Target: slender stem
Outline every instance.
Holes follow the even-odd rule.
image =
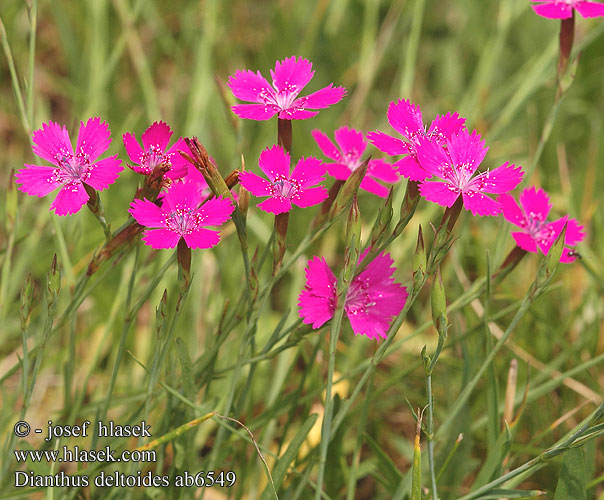
[[[291,155],[292,141],[292,127],[291,120],[285,120],[278,117],[278,145],[282,147]]]
[[[426,386],[428,401],[427,411],[428,411],[426,434],[428,442],[428,460],[431,480],[432,498],[434,500],[438,500],[436,480],[434,456],[434,431],[433,408],[434,403],[433,399],[431,379],[431,375],[426,375]]]

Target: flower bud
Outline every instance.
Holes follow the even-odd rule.
[[[393,199],[393,188],[391,188],[385,203],[379,209],[376,221],[371,234],[371,246],[375,246],[381,241],[389,226],[392,219],[393,213],[392,203]]]
[[[354,194],[347,221],[346,230],[346,240],[347,244],[346,249],[344,277],[346,281],[351,281],[353,277],[360,254],[361,246],[361,220],[357,197]]]
[[[358,191],[360,184],[365,176],[371,156],[369,157],[353,172],[344,183],[338,193],[331,209],[330,216],[330,220],[344,209]]]
[[[31,313],[31,305],[33,301],[34,289],[32,278],[29,273],[26,278],[25,282],[21,291],[20,311],[21,323],[21,327],[22,331],[26,331],[29,325]]]
[[[431,301],[432,317],[434,325],[440,335],[446,335],[447,323],[446,299],[444,287],[442,281],[440,266],[438,266],[435,273],[433,285],[431,293]]]

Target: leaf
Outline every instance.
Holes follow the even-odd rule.
[[[564,455],[562,466],[555,493],[554,500],[586,500],[585,452],[586,451],[582,448],[570,448]]]
[[[477,500],[487,500],[505,498],[509,499],[512,498],[530,498],[537,497],[545,495],[545,491],[535,490],[525,490],[503,489],[493,489],[481,496],[477,497]]]

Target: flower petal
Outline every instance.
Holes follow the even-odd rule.
[[[154,122],[142,135],[143,150],[148,151],[153,146],[163,153],[166,149],[173,133],[168,125],[164,121]]]
[[[130,208],[128,211],[132,216],[140,225],[153,228],[158,228],[165,227],[165,215],[160,207],[145,198],[144,200],[136,199],[130,203]]]
[[[578,1],[574,6],[581,16],[585,18],[601,17],[604,16],[604,4],[598,2],[584,1]]]
[[[235,97],[243,101],[265,103],[263,96],[275,96],[275,91],[258,70],[255,74],[252,70],[237,70],[234,75],[230,76],[227,85],[231,90]]]
[[[201,202],[201,195],[199,185],[195,183],[174,182],[166,192],[164,199],[164,209],[168,211],[183,210],[196,210]]]
[[[255,196],[259,197],[264,196],[268,196],[272,194],[271,188],[272,186],[270,182],[254,173],[250,171],[242,171],[239,175],[239,183],[248,191]]]
[[[509,222],[517,226],[522,228],[526,227],[527,223],[525,215],[519,206],[516,201],[511,195],[507,194],[503,194],[498,197],[497,200],[500,204],[504,218]]]
[[[458,135],[453,136],[447,140],[448,151],[453,165],[457,168],[463,167],[467,169],[469,173],[474,173],[484,158],[489,148],[485,146],[485,142],[475,130],[470,134],[466,129],[462,129]],[[426,168],[421,159],[420,160],[425,169]]]
[[[45,196],[61,185],[55,174],[58,169],[50,167],[24,164],[26,168],[18,170],[15,175],[15,179],[18,184],[23,184],[17,189],[29,195],[40,197]]]
[[[290,177],[290,155],[282,147],[275,145],[270,148],[264,149],[261,153],[259,159],[259,167],[271,182],[274,182],[275,178],[278,176]]]
[[[438,115],[432,122],[428,131],[428,134],[432,134],[438,137],[432,137],[439,143],[444,144],[448,138],[458,133],[463,127],[465,123],[465,118],[460,117],[457,113],[452,113],[450,112],[445,115],[441,116]]]
[[[171,248],[176,247],[181,236],[176,232],[162,228],[160,229],[151,229],[144,232],[142,239],[144,243],[156,249]]]
[[[323,258],[315,257],[309,261],[305,270],[306,280],[304,288],[299,296],[298,303],[300,316],[306,324],[312,324],[313,328],[318,328],[332,318],[335,309],[336,291],[337,279]]]
[[[573,246],[581,242],[585,238],[585,234],[583,230],[583,226],[579,225],[576,219],[570,217],[567,221],[567,226],[565,238],[565,244]]]
[[[280,112],[278,116],[280,119],[287,120],[298,120],[307,119],[315,116],[319,113],[316,111],[311,111],[295,107],[297,102],[295,101],[290,108],[285,109]]]
[[[389,183],[393,183],[397,182],[400,178],[396,168],[388,162],[382,159],[376,159],[370,161],[368,167],[367,175],[383,181]]]
[[[535,13],[543,17],[551,19],[567,19],[572,17],[572,9],[570,5],[565,4],[561,2],[550,1],[550,2],[544,4],[536,5],[531,5]]]
[[[298,162],[291,173],[290,178],[292,180],[298,181],[303,189],[304,188],[316,185],[323,180],[325,174],[326,168],[325,164],[318,159],[313,157],[306,158],[302,157]]]
[[[57,123],[53,122],[49,122],[43,124],[41,129],[35,131],[32,135],[32,141],[34,144],[32,147],[33,152],[37,155],[53,164],[58,166],[63,156],[73,156],[74,154],[69,135],[65,126],[61,126]]]
[[[420,107],[412,103],[408,100],[399,100],[397,103],[391,102],[388,109],[387,115],[389,124],[398,132],[406,138],[410,139],[417,133],[424,134],[424,126]]]
[[[469,190],[462,193],[464,206],[467,210],[470,210],[473,215],[488,216],[495,216],[501,213],[501,205],[495,200],[478,191]]]
[[[313,206],[322,202],[328,197],[328,191],[325,187],[321,186],[319,187],[303,189],[298,193],[298,196],[293,197],[291,201],[296,205],[303,208]]]
[[[335,162],[341,161],[341,153],[338,149],[325,133],[315,128],[311,133],[316,142],[324,155],[331,159],[337,161]]]
[[[394,166],[398,167],[398,172],[407,179],[414,181],[421,181],[432,177],[432,174],[422,167],[422,166],[414,155],[409,155],[394,163]],[[445,158],[446,160],[446,153]]]
[[[471,190],[476,190],[482,192],[498,194],[504,194],[514,189],[521,181],[524,174],[521,168],[510,165],[507,162],[493,170],[483,172],[469,181],[465,186]]]
[[[81,182],[76,182],[78,181],[63,185],[55,199],[50,206],[50,210],[54,209],[56,214],[61,216],[75,213],[79,211],[88,200],[89,196]]]
[[[141,158],[144,153],[144,151],[137,140],[133,133],[123,133],[123,140],[124,146],[129,157],[131,162],[135,164],[140,164],[142,160]]]
[[[367,144],[364,139],[362,132],[346,127],[342,127],[334,131],[335,139],[340,148],[342,155],[350,161],[355,161],[359,159],[365,151]]]
[[[271,197],[256,206],[266,212],[276,214],[284,213],[290,211],[292,207],[291,202],[289,199],[281,197]]]
[[[101,122],[101,118],[97,117],[88,119],[86,123],[82,122],[80,124],[76,148],[76,155],[88,155],[87,159],[92,163],[103,153],[109,148],[111,141],[110,137],[111,133],[106,122]]]
[[[359,187],[364,190],[368,192],[376,195],[382,198],[387,198],[389,192],[388,188],[367,175],[362,180]]]
[[[326,165],[329,175],[339,180],[347,180],[351,173],[352,173],[349,168],[345,165],[337,163],[328,163],[324,165]]]
[[[276,105],[254,104],[243,104],[241,105],[236,105],[231,108],[234,113],[241,118],[256,120],[267,120],[271,118],[280,111]]]
[[[172,180],[176,180],[184,177],[187,175],[190,162],[183,157],[179,152],[182,151],[192,156],[190,150],[181,136],[166,152],[166,156],[169,160],[171,164],[171,168],[165,175]]]
[[[200,225],[205,226],[217,226],[221,225],[230,219],[231,214],[235,208],[230,198],[212,198],[205,203],[197,210]]]
[[[446,207],[450,207],[454,204],[460,194],[453,188],[451,184],[445,182],[429,181],[424,181],[419,184],[419,193],[425,198],[430,201]]]
[[[328,86],[321,89],[308,95],[295,100],[292,105],[305,109],[324,109],[339,102],[346,94],[346,90],[343,86],[333,87],[333,84],[329,84]]]
[[[105,158],[90,166],[89,176],[84,178],[84,182],[95,189],[100,191],[107,188],[118,179],[120,172],[125,168],[121,165],[121,161],[116,155],[111,157]]]
[[[277,61],[275,65],[275,69],[270,71],[275,90],[279,93],[290,95],[298,95],[301,90],[305,87],[312,78],[314,74],[311,63],[300,56],[297,61],[295,55],[281,61]]]
[[[379,131],[375,131],[367,133],[367,137],[374,146],[381,151],[390,155],[408,154],[410,152],[408,144],[400,139],[389,135]]]
[[[519,200],[526,216],[541,221],[545,221],[550,213],[552,206],[549,202],[549,195],[541,188],[537,189],[534,187],[530,187],[523,190],[519,197]]]
[[[198,248],[200,249],[213,247],[219,243],[220,239],[220,235],[218,231],[211,230],[203,228],[198,228],[190,233],[182,235],[183,236],[188,247],[193,249]]]
[[[419,144],[416,149],[418,162],[423,169],[430,175],[434,175],[443,179],[454,180],[451,172],[455,169],[452,159],[447,153],[445,149],[426,137],[419,137]],[[407,164],[406,166],[410,176],[419,176],[421,172]],[[399,168],[402,175],[405,175],[405,172]]]
[[[512,235],[517,245],[524,250],[529,252],[536,253],[538,248],[536,243],[534,239],[528,234],[523,232],[511,232]]]

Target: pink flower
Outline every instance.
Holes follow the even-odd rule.
[[[148,200],[134,200],[129,211],[139,224],[154,229],[146,230],[142,239],[148,245],[154,248],[175,248],[182,236],[189,248],[210,248],[218,244],[220,238],[218,231],[207,229],[203,226],[219,226],[228,220],[234,208],[230,200],[219,198],[209,200],[200,206],[202,199],[200,189],[194,183],[176,182],[167,190],[160,207]]]
[[[604,16],[604,4],[596,2],[581,0],[530,0],[533,2],[540,2],[536,5],[532,5],[533,10],[540,16],[551,19],[566,19],[571,18],[573,9],[575,9],[582,17],[587,18],[599,17]]]
[[[362,157],[367,145],[361,132],[347,127],[343,127],[335,130],[334,135],[338,147],[335,146],[328,136],[319,130],[313,130],[312,135],[322,151],[328,157],[336,162],[327,164],[328,173],[339,180],[346,180],[362,163]],[[381,159],[376,159],[369,162],[367,172],[360,185],[362,189],[384,198],[388,196],[388,188],[376,181],[381,180],[388,183],[394,183],[400,178],[391,164]]]
[[[307,59],[292,57],[276,62],[275,69],[270,71],[273,83],[272,87],[258,70],[255,74],[252,70],[236,71],[234,75],[229,77],[228,86],[239,100],[257,103],[238,105],[231,107],[235,114],[242,118],[257,120],[266,120],[278,113],[278,118],[286,120],[309,118],[319,113],[309,109],[324,109],[340,101],[347,92],[343,87],[333,87],[333,84],[306,96],[298,98],[298,94],[309,82],[313,76],[312,64]]]
[[[177,152],[180,150],[189,151],[183,139],[179,138],[170,148],[166,149],[173,133],[168,125],[164,122],[154,122],[142,135],[142,148],[133,133],[124,133],[123,138],[124,145],[130,159],[134,164],[129,166],[136,172],[145,175],[150,175],[153,171],[155,167],[163,163],[168,164],[170,168],[164,176],[174,180],[180,178],[186,175],[188,162]]]
[[[378,131],[368,133],[367,138],[380,150],[390,155],[407,155],[393,164],[399,167],[399,173],[410,180],[419,181],[428,178],[432,175],[422,168],[417,159],[417,150],[420,138],[429,138],[440,146],[444,146],[447,139],[455,135],[463,128],[465,120],[456,113],[448,113],[442,116],[437,116],[432,122],[427,132],[423,123],[420,107],[407,100],[400,100],[396,103],[391,101],[387,113],[389,124],[407,140],[405,141]]]
[[[583,227],[574,219],[566,216],[549,223],[547,218],[552,206],[549,202],[548,194],[543,190],[532,187],[523,190],[519,197],[520,207],[511,195],[505,194],[497,198],[501,205],[505,219],[522,229],[517,232],[512,232],[513,237],[519,247],[529,252],[536,253],[538,248],[546,256],[562,230],[566,222],[567,226],[564,243],[571,246],[575,245],[584,239],[585,235],[582,231]],[[560,262],[571,262],[576,259],[568,248],[564,248]]]
[[[105,189],[116,180],[123,169],[117,155],[96,161],[108,149],[111,142],[109,127],[98,118],[89,118],[86,124],[80,123],[75,154],[66,127],[54,122],[44,123],[42,128],[34,132],[32,138],[33,143],[32,150],[36,154],[56,166],[52,167],[25,164],[25,169],[20,169],[15,175],[17,183],[22,184],[18,189],[32,196],[44,197],[59,186],[60,190],[50,207],[58,215],[76,214],[89,199],[84,184],[100,191]]]
[[[511,191],[521,182],[523,175],[521,168],[505,163],[492,171],[488,170],[472,177],[485,156],[488,149],[475,130],[471,135],[463,128],[459,134],[448,138],[444,148],[426,138],[420,140],[420,144],[417,150],[417,157],[423,168],[430,174],[444,181],[423,181],[419,186],[419,193],[429,200],[442,206],[451,207],[462,194],[464,207],[475,215],[498,215],[501,211],[501,205],[484,193],[502,194]]]
[[[325,165],[319,160],[313,157],[301,158],[292,172],[290,174],[290,155],[280,146],[265,149],[261,154],[259,160],[259,166],[268,179],[267,180],[249,171],[240,172],[239,181],[244,188],[257,197],[268,196],[270,197],[257,206],[267,212],[278,214],[290,211],[292,207],[292,203],[300,207],[309,207],[320,203],[328,197],[327,189],[322,186],[314,187],[322,180],[325,173]]]
[[[382,253],[371,262],[352,282],[348,292],[344,309],[355,335],[362,334],[374,339],[385,338],[391,321],[404,307],[408,294],[405,288],[394,282],[392,275],[396,269],[392,267],[393,261],[388,253]],[[306,284],[298,299],[299,313],[304,323],[311,324],[313,328],[319,328],[333,317],[337,302],[336,293],[337,279],[328,266],[324,258],[315,257],[309,261],[305,270],[306,276]],[[364,257],[367,251],[360,258]]]

